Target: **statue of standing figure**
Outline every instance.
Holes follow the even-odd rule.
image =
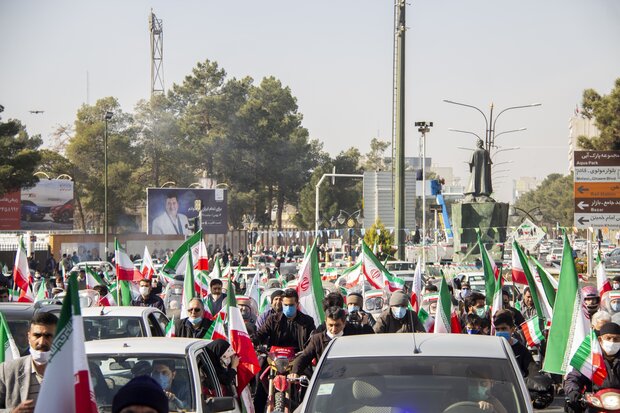
[[[471,161],[469,162],[471,175],[467,188],[464,194],[466,195],[466,201],[471,202],[495,202],[490,196],[493,192],[491,171],[492,161],[488,150],[483,147],[483,141],[479,139],[477,142],[477,148],[472,155]]]

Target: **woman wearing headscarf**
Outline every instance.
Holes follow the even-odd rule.
[[[207,345],[206,348],[207,353],[215,369],[219,383],[220,383],[223,396],[230,396],[234,395],[234,389],[236,382],[237,369],[239,364],[239,358],[227,341],[222,339],[216,339]]]

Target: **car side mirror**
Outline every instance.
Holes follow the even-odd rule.
[[[212,397],[202,401],[202,407],[204,412],[221,412],[233,410],[235,408],[234,397]]]

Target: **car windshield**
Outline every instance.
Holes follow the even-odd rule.
[[[519,392],[518,382],[513,369],[508,360],[483,358],[425,357],[350,357],[327,359],[321,367],[308,400],[308,412],[351,412],[365,406],[382,411],[416,412],[437,413],[457,413],[460,407],[450,407],[458,403],[472,405],[482,400],[476,393],[478,387],[490,388],[490,395],[485,399],[493,404],[501,403],[506,411],[515,413],[527,411],[524,396]],[[333,399],[337,395],[339,408],[334,409]]]
[[[401,271],[414,270],[415,268],[415,263],[403,262],[388,262],[385,268],[389,270],[387,271]]]
[[[113,399],[118,390],[133,378],[142,375],[150,375],[170,392],[174,394],[174,399],[169,401],[170,412],[185,411],[195,411],[195,404],[193,394],[193,384],[186,360],[182,357],[166,355],[88,355],[89,369],[99,413],[110,412]]]
[[[83,318],[85,337],[86,341],[109,339],[115,338],[142,337],[146,335],[144,326],[141,318],[137,317],[120,317],[92,316]]]

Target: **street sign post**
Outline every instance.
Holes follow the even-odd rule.
[[[578,228],[599,228],[603,227],[614,228],[620,228],[620,151],[574,151],[574,225]]]

